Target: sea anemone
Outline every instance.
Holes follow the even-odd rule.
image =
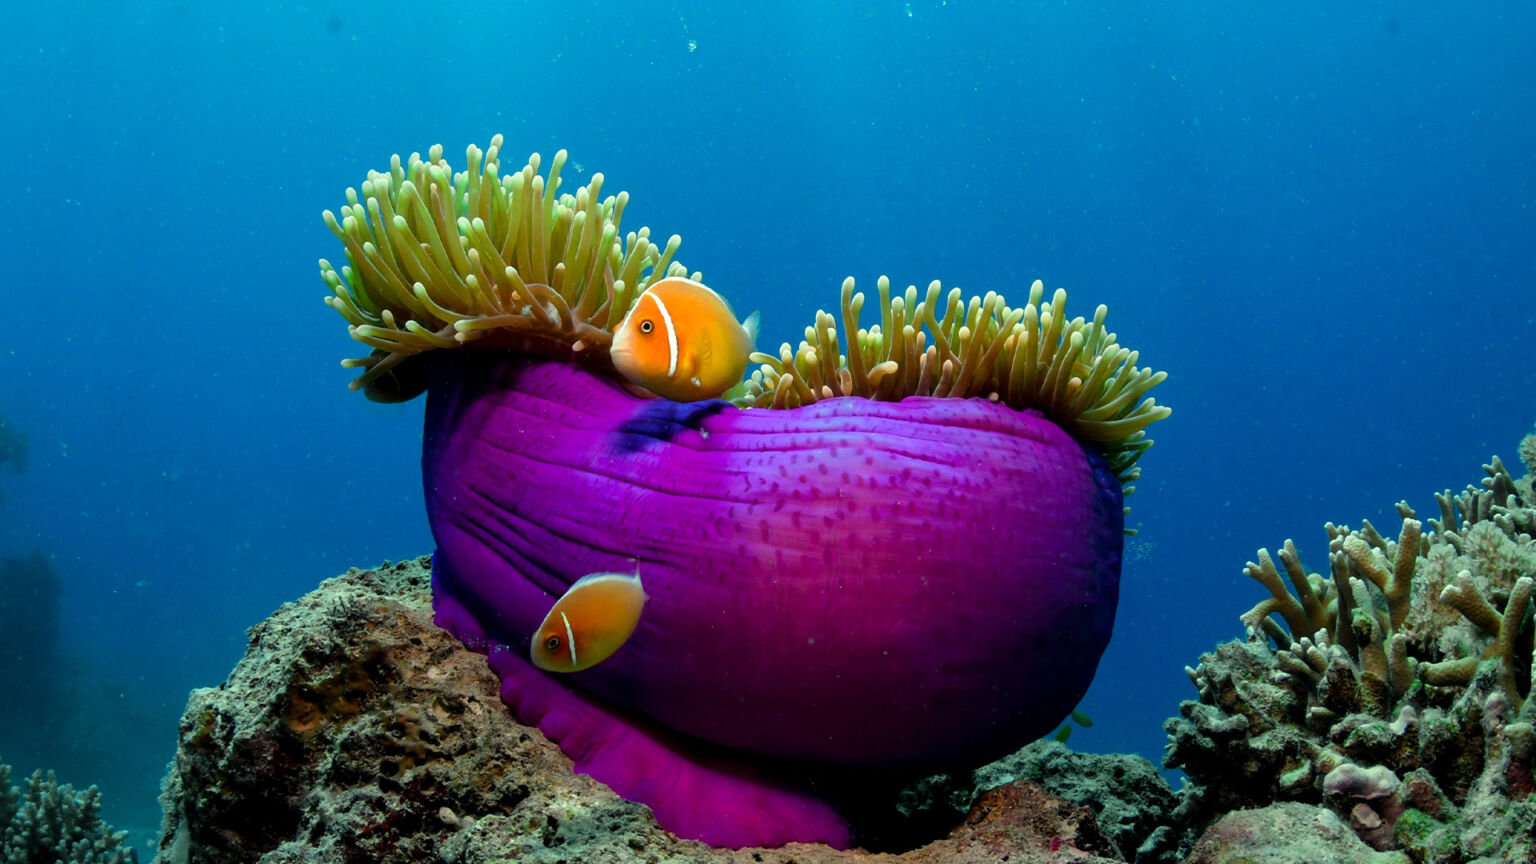
[[[321,269],[354,336],[374,349],[358,382],[376,399],[428,393],[422,464],[428,517],[435,537],[434,595],[439,623],[491,658],[509,706],[560,744],[580,769],[654,808],[661,823],[678,834],[727,845],[849,840],[841,802],[825,783],[810,793],[805,778],[899,778],[993,759],[1053,729],[1085,692],[1111,632],[1118,592],[1124,497],[1151,423],[1169,413],[1145,395],[1160,380],[1104,328],[1104,306],[1090,320],[1066,318],[1064,291],[1045,301],[1039,281],[1017,309],[995,292],[968,300],[935,284],[895,295],[881,278],[881,323],[860,328],[864,296],[844,281],[841,321],[822,311],[797,351],[785,345],[724,400],[684,403],[636,397],[617,383],[605,358],[612,331],[641,290],[661,276],[686,272],[641,229],[618,239],[624,195],[598,202],[601,174],[574,195],[556,196],[562,151],[544,182],[535,155],[521,173],[498,176],[499,137],[484,156],[469,148],[470,171],[453,174],[438,150],[371,179],[331,226],[347,245],[350,267]],[[555,679],[528,661],[529,638],[556,598],[588,572],[638,572],[651,599],[632,638],[615,656],[581,673]]]
[[[325,301],[348,320],[351,337],[375,349],[369,356],[342,361],[345,367],[366,369],[350,386],[362,390],[403,361],[422,352],[465,345],[563,357],[573,352],[601,361],[623,316],[649,284],[667,276],[690,275],[673,257],[682,239],[672,234],[664,248],[652,243],[648,226],[620,238],[627,193],[601,198],[602,173],[572,194],[558,195],[567,151],[557,151],[546,181],[536,152],[520,172],[500,176],[500,134],[486,152],[471,144],[466,151],[467,170],[455,173],[435,145],[425,161],[415,152],[405,164],[396,154],[387,173],[370,171],[361,193],[350,187],[340,220],[327,209],[323,219],[346,247],[349,264],[338,270],[321,258],[321,276],[334,292]],[[841,354],[837,318],[820,309],[796,351],[785,342],[777,355],[754,353],[761,367],[731,395],[739,407],[790,408],[844,395],[894,402],[911,396],[982,397],[1020,410],[1037,409],[1073,435],[1130,464],[1151,444],[1142,431],[1171,412],[1144,395],[1167,375],[1137,367],[1138,353],[1119,345],[1104,325],[1108,307],[1099,305],[1091,322],[1065,315],[1066,291],[1058,289],[1047,303],[1039,279],[1031,285],[1025,306],[1012,308],[997,291],[965,299],[959,287],[943,295],[941,282],[931,281],[921,301],[915,285],[893,298],[888,277],[878,278],[882,321],[864,330],[858,321],[866,299],[850,276],[842,282],[841,327],[852,353]],[[375,388],[368,395],[390,402],[398,396]]]

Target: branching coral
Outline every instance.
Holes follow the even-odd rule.
[[[78,793],[69,784],[59,785],[51,770],[45,777],[41,771],[33,773],[24,792],[9,785],[10,767],[0,762],[0,862],[7,864],[130,864],[137,861],[136,852],[122,846],[128,832],[116,832],[99,817],[100,796],[95,786]]]
[[[466,344],[605,362],[613,330],[644,288],[663,276],[688,273],[672,257],[681,242],[674,234],[662,248],[651,242],[649,228],[621,236],[619,223],[628,201],[627,193],[601,198],[602,174],[573,194],[558,195],[566,151],[556,154],[547,177],[539,175],[541,160],[535,153],[519,173],[500,175],[501,136],[494,137],[488,151],[468,147],[466,171],[454,172],[436,145],[426,157],[394,158],[389,172],[370,172],[360,191],[349,188],[340,217],[326,210],[325,221],[346,247],[348,264],[339,270],[322,259],[321,275],[333,291],[327,302],[348,320],[352,337],[375,349],[369,356],[343,362],[366,370],[351,385],[382,401],[413,397],[420,388],[387,379],[403,361],[424,352]],[[888,279],[880,277],[881,322],[864,329],[858,321],[865,300],[850,277],[842,286],[841,320],[820,311],[797,351],[784,343],[778,355],[754,354],[761,367],[731,394],[739,406],[787,408],[842,395],[894,401],[908,396],[985,397],[1021,409],[1036,409],[1107,454],[1124,483],[1136,479],[1135,461],[1151,444],[1144,429],[1170,412],[1145,395],[1166,376],[1137,366],[1138,352],[1123,348],[1104,325],[1107,308],[1099,305],[1092,320],[1066,318],[1064,291],[1044,302],[1041,282],[1033,283],[1026,305],[1011,308],[996,291],[966,299],[957,288],[941,296],[940,282],[931,283],[921,300],[915,286],[893,297]]]
[[[1333,801],[1367,841],[1384,848],[1401,843],[1422,860],[1463,861],[1442,848],[1458,817],[1504,802],[1503,831],[1485,832],[1482,853],[1502,849],[1523,818],[1536,817],[1532,788],[1532,655],[1531,596],[1536,574],[1535,510],[1530,477],[1516,482],[1496,457],[1486,468],[1482,487],[1437,495],[1442,518],[1430,520],[1429,534],[1406,502],[1396,506],[1403,523],[1394,542],[1367,521],[1359,531],[1329,524],[1329,577],[1306,572],[1291,540],[1278,553],[1285,580],[1266,549],[1244,571],[1271,594],[1242,616],[1249,639],[1221,646],[1188,673],[1202,696],[1169,722],[1170,743],[1164,765],[1184,768],[1218,807],[1261,806],[1282,799]],[[1419,829],[1412,839],[1396,839],[1392,828],[1403,814]],[[1364,776],[1374,778],[1369,795],[1350,792]]]

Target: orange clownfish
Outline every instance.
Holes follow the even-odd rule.
[[[759,316],[755,312],[740,324],[723,298],[704,284],[680,277],[669,277],[652,284],[639,298],[615,332],[610,353],[616,369],[628,379],[656,395],[678,401],[695,401],[717,397],[741,381],[755,342]]]
[[[638,572],[634,574],[608,573],[592,573],[576,581],[554,605],[532,637],[531,660],[540,669],[558,672],[575,672],[590,668],[611,656],[630,638],[638,624],[646,599]]]

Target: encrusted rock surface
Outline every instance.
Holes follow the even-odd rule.
[[[1211,828],[1196,846],[1187,864],[1379,864],[1410,864],[1411,859],[1403,852],[1379,852],[1366,845],[1331,810],[1295,803],[1282,803],[1255,810],[1243,810],[1227,814]]]
[[[498,699],[498,681],[483,660],[432,624],[427,558],[338,576],[251,629],[248,651],[223,686],[193,692],[180,726],[180,746],[163,795],[165,819],[157,862],[471,862],[509,860],[532,862],[858,862],[1111,862],[1116,848],[1097,828],[1094,810],[1053,796],[1031,781],[1013,781],[978,796],[968,816],[948,836],[901,855],[838,851],[819,845],[792,845],[779,849],[721,850],[678,839],[658,827],[646,806],[623,800],[592,779],[571,773],[569,760],[536,729],[518,724]]]
[[[1196,839],[1184,825],[1181,794],[1173,792],[1154,766],[1142,757],[1116,754],[1100,755],[1077,753],[1054,740],[1039,740],[1010,755],[975,771],[973,776],[955,777],[939,774],[907,789],[898,808],[907,813],[921,814],[948,809],[964,813],[974,808],[979,790],[1020,782],[1035,784],[1049,794],[1093,811],[1099,832],[1110,845],[1114,858],[1138,864],[1178,864]]]

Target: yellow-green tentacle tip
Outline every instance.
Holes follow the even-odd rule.
[[[546,176],[540,174],[541,157],[534,153],[520,171],[504,172],[499,159],[503,138],[497,134],[484,152],[472,144],[466,151],[466,170],[456,173],[443,157],[441,144],[405,160],[395,155],[387,172],[371,172],[359,189],[349,189],[339,216],[326,210],[323,221],[344,245],[347,263],[339,268],[322,259],[320,272],[329,292],[324,301],[346,319],[352,337],[375,351],[345,365],[366,370],[351,385],[374,396],[379,388],[369,386],[414,354],[472,344],[549,351],[580,345],[584,354],[607,352],[612,331],[632,303],[653,281],[687,269],[672,259],[681,241],[674,234],[664,247],[650,242],[650,229],[626,233],[619,229],[628,194],[601,197],[602,174],[572,193],[560,194],[566,152],[557,152]]]
[[[990,399],[1018,409],[1034,409],[1107,456],[1112,470],[1127,484],[1137,476],[1135,462],[1152,443],[1145,435],[1149,426],[1172,412],[1146,394],[1167,375],[1137,366],[1138,353],[1122,347],[1104,326],[1107,308],[1099,305],[1091,320],[1066,317],[1066,293],[1058,289],[1047,302],[1041,281],[1033,282],[1025,305],[1011,308],[996,291],[964,300],[957,289],[944,296],[939,282],[930,283],[921,303],[915,285],[892,298],[888,279],[879,279],[880,321],[862,329],[858,316],[865,300],[850,277],[842,284],[841,328],[846,344],[839,344],[834,316],[821,310],[796,351],[786,342],[776,355],[754,353],[752,362],[763,364],[731,396],[742,407],[783,408],[841,395],[893,401],[916,395]]]

